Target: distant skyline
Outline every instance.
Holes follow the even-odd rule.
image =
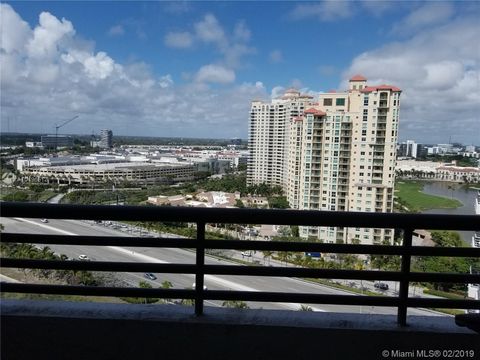
[[[399,141],[411,139],[421,143],[446,143],[450,141],[478,145],[480,140],[480,3],[476,1],[448,2],[362,1],[298,2],[49,2],[1,2],[1,132],[54,133],[56,125],[78,114],[78,119],[60,129],[60,133],[90,134],[104,128],[112,129],[115,135],[212,138],[247,138],[250,101],[257,98],[268,100],[292,86],[313,95],[332,89],[344,90],[349,77],[358,73],[368,78],[370,84],[390,83],[402,88]]]

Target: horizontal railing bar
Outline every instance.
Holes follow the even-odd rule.
[[[3,217],[49,218],[62,219],[75,219],[104,220],[108,215],[108,220],[191,222],[248,224],[298,225],[352,227],[397,228],[410,228],[448,230],[477,230],[480,226],[480,219],[474,215],[407,214],[399,213],[380,213],[292,210],[239,209],[173,207],[122,206],[54,204],[36,203],[3,202],[0,205],[0,211]]]
[[[82,286],[60,285],[28,284],[30,283],[18,283],[0,282],[1,292],[16,293],[53,294],[62,295],[75,295],[121,297],[160,297],[165,298],[192,299],[196,296],[194,290],[185,289],[141,288],[125,288]]]
[[[457,283],[461,283],[465,284],[470,283],[480,283],[480,275],[474,274],[466,274],[444,273],[415,273],[411,272],[409,278],[410,281],[419,282],[434,282]]]
[[[304,242],[266,241],[251,240],[247,241],[243,240],[205,240],[206,247],[212,249],[230,249],[284,251],[314,252],[331,253],[364,254],[398,255],[409,254],[413,256],[441,256],[464,257],[480,257],[480,248],[476,248],[464,247],[460,248],[448,247],[425,247],[415,246],[410,249],[406,249],[401,246],[377,245],[339,244]]]
[[[196,272],[196,264],[190,264],[159,263],[125,262],[91,261],[85,261],[75,260],[71,261],[53,260],[19,259],[4,258],[0,258],[1,267],[10,268],[25,268],[38,269],[61,270],[113,271],[120,272],[146,272],[171,273],[192,274]]]
[[[414,256],[441,256],[464,257],[480,257],[480,248],[464,247],[460,248],[446,247],[425,247],[415,246],[409,251],[400,246],[343,244],[331,244],[307,242],[256,241],[234,240],[205,240],[206,249],[252,250],[289,251],[333,253],[397,255],[410,254]],[[55,244],[60,245],[121,246],[167,248],[194,248],[196,244],[196,239],[174,238],[150,238],[132,237],[88,236],[51,235],[39,234],[6,233],[2,233],[2,242],[7,243]]]
[[[340,295],[311,294],[301,293],[263,292],[240,291],[206,290],[204,298],[208,300],[232,300],[274,302],[307,303],[341,305],[398,306],[400,300],[396,297]],[[177,289],[118,288],[83,286],[49,285],[0,282],[0,287],[4,293],[28,293],[45,294],[121,297],[145,297],[150,298],[155,297],[177,299],[192,299],[196,296],[194,290]],[[466,309],[476,309],[480,308],[478,301],[474,300],[462,300],[419,298],[408,298],[407,303],[409,307],[459,308]]]
[[[477,300],[463,299],[449,299],[427,298],[408,298],[407,303],[408,307],[419,307],[426,308],[430,307],[439,308],[446,308],[469,309],[480,309],[480,302]]]
[[[309,303],[340,305],[359,305],[382,306],[398,306],[400,302],[399,297],[371,296],[328,295],[324,294],[287,293],[269,292],[221,291],[216,290],[212,291],[208,290],[204,298],[212,300],[236,300],[251,301],[274,302]],[[475,300],[460,300],[421,298],[423,299],[412,298],[408,298],[408,307],[436,307],[474,309],[479,308],[479,302]]]
[[[205,274],[226,275],[252,276],[287,277],[315,278],[336,279],[379,280],[399,281],[407,276],[409,281],[417,281],[463,283],[475,283],[480,282],[480,275],[468,274],[436,273],[410,273],[408,276],[400,272],[384,271],[350,270],[324,269],[301,268],[279,267],[271,267],[251,266],[245,267],[222,265],[205,265]]]
[[[211,300],[236,300],[270,302],[288,302],[325,304],[356,305],[396,306],[398,302],[398,298],[345,295],[333,295],[297,293],[268,292],[207,290],[204,293],[204,299]],[[0,283],[3,292],[14,293],[28,293],[47,294],[70,295],[101,296],[124,297],[145,297],[180,298],[193,299],[194,290],[160,289],[130,288],[114,288],[83,286],[75,286],[32,284],[6,283]]]
[[[290,277],[336,279],[379,280],[399,281],[406,276],[399,272],[385,271],[347,270],[301,268],[225,265],[205,265],[205,274],[220,275],[249,276]],[[150,263],[128,262],[84,261],[39,260],[33,259],[23,259],[1,258],[2,267],[9,268],[23,268],[57,270],[80,270],[101,271],[134,272],[178,273],[191,274],[196,273],[196,266],[192,264],[176,264],[170,263],[166,264]],[[472,274],[428,273],[410,273],[409,281],[465,283],[480,283],[480,275]]]
[[[374,296],[340,295],[317,294],[303,293],[271,292],[234,291],[215,290],[211,291],[210,290],[205,293],[205,298],[211,300],[236,300],[249,301],[272,302],[305,303],[348,305],[364,305],[387,306],[398,306],[398,298],[394,297]]]
[[[194,248],[196,243],[194,239],[176,238],[153,238],[131,237],[107,236],[82,236],[56,235],[34,234],[12,233],[2,233],[2,242],[42,244],[73,245],[109,246],[153,247],[162,248],[168,247],[175,248]]]

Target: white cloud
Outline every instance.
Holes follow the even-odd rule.
[[[235,72],[231,70],[219,65],[210,64],[201,67],[197,73],[195,77],[197,82],[204,82],[219,83],[224,84],[231,83],[235,81]]]
[[[251,32],[244,21],[240,21],[235,25],[234,34],[234,39],[238,41],[242,41],[245,42],[249,41],[251,36]]]
[[[34,29],[33,38],[31,38],[27,44],[27,49],[29,57],[36,59],[49,59],[53,58],[58,54],[59,46],[64,38],[73,36],[75,32],[70,21],[63,19],[60,21],[48,12],[41,12],[39,19],[39,25]]]
[[[394,25],[392,31],[393,33],[404,34],[409,34],[413,33],[419,29],[441,23],[451,18],[454,13],[454,8],[452,4],[447,2],[431,2],[425,4],[411,12],[411,13],[399,22]]]
[[[362,0],[360,3],[366,10],[375,16],[378,17],[382,15],[386,12],[393,9],[397,8],[402,5],[401,4],[400,2],[375,0]]]
[[[286,89],[285,87],[281,86],[276,86],[272,88],[270,95],[271,98],[274,99],[283,95]]]
[[[160,87],[162,88],[166,88],[171,87],[174,83],[172,78],[170,74],[160,77],[159,82],[158,82]]]
[[[275,63],[279,63],[283,61],[283,55],[281,51],[277,49],[270,52],[269,57],[270,62]]]
[[[312,17],[315,17],[324,22],[335,21],[351,17],[353,14],[353,2],[345,1],[337,1],[329,0],[327,1],[323,1],[319,3],[301,4],[297,5],[291,12],[289,15],[290,19],[295,20],[300,20]]]
[[[6,53],[23,52],[27,40],[31,35],[31,30],[26,22],[22,20],[9,4],[0,4],[1,22],[0,26],[2,47]],[[15,31],[7,31],[10,29],[15,29]]]
[[[209,43],[215,43],[222,46],[226,43],[226,37],[223,29],[214,15],[210,14],[206,14],[203,20],[199,22],[195,23],[194,27],[196,32],[196,35],[201,41]]]
[[[193,24],[193,32],[185,31],[167,33],[164,40],[166,45],[170,47],[189,49],[197,44],[209,45],[214,46],[215,50],[223,57],[216,62],[225,67],[235,69],[244,65],[244,60],[245,56],[256,52],[255,48],[248,45],[248,42],[251,36],[251,32],[244,21],[238,21],[233,30],[233,34],[228,34],[216,17],[212,14],[206,14],[203,19]]]
[[[474,13],[470,16],[461,16],[445,25],[432,27],[404,41],[392,43],[357,56],[344,74],[344,79],[341,88],[346,88],[349,76],[359,73],[369,78],[369,84],[390,83],[403,89],[400,128],[399,134],[402,139],[411,138],[418,141],[437,142],[447,142],[449,133],[457,141],[468,143],[477,142],[480,131],[479,115],[480,111],[480,53],[477,44],[480,37],[480,26]]]
[[[10,119],[10,128],[15,131],[48,133],[54,131],[54,123],[77,114],[81,117],[68,125],[68,132],[87,134],[105,127],[111,128],[115,134],[159,136],[224,137],[247,136],[247,123],[250,101],[254,98],[267,98],[266,90],[261,82],[234,84],[235,72],[222,64],[204,66],[197,73],[188,76],[189,82],[184,85],[175,84],[170,74],[153,74],[148,65],[143,63],[121,64],[104,51],[95,50],[93,43],[79,39],[72,24],[65,19],[59,20],[51,14],[44,13],[33,30],[18,16],[10,5],[2,4],[2,39],[8,39],[0,44],[1,94],[0,118],[2,128],[6,128],[6,119]],[[221,83],[222,87],[210,86],[210,83]]]
[[[166,46],[174,48],[185,48],[183,49],[189,48],[193,46],[193,36],[187,31],[183,32],[170,32],[165,35],[164,41]]]
[[[108,35],[113,36],[120,36],[124,34],[125,32],[125,30],[123,26],[121,25],[115,25],[110,28],[108,32]]]

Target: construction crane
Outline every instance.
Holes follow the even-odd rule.
[[[57,146],[58,130],[62,127],[66,125],[79,117],[79,115],[74,116],[74,117],[64,121],[64,122],[59,125],[55,125],[55,151],[57,151]]]

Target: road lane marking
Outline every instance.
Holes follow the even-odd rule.
[[[205,279],[218,284],[221,286],[239,291],[244,291],[259,292],[260,290],[247,286],[239,284],[219,277],[214,275],[204,275]],[[105,246],[105,247],[135,258],[154,263],[162,263],[167,264],[171,262],[164,261],[151,256],[146,255],[137,253],[131,250],[116,246]],[[78,234],[55,228],[54,227],[22,218],[14,218],[16,219],[51,230],[56,231],[62,233],[66,235],[78,236]],[[288,303],[283,303],[277,303],[277,304],[284,307],[295,310],[300,310],[300,304]],[[321,309],[316,307],[309,306],[315,311],[323,312],[325,311]],[[193,277],[195,275],[189,274]]]
[[[14,219],[44,228],[50,230],[54,231],[67,235],[77,236],[79,235],[68,231],[67,231],[59,229],[56,228],[42,223],[38,223],[24,218],[14,218]]]

